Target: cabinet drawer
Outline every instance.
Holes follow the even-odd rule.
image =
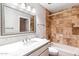
[[[46,45],[41,47],[35,51],[31,54],[28,56],[38,56],[44,52],[48,47],[48,44],[46,44]]]

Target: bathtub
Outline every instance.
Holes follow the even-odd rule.
[[[62,44],[52,42],[51,45],[51,47],[57,50],[58,50],[59,54],[59,56],[79,56],[79,48],[74,47]]]

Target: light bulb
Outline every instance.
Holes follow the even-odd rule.
[[[36,13],[36,9],[34,7],[32,10],[32,13]]]
[[[27,6],[27,9],[25,10],[31,11],[31,6]]]
[[[21,8],[25,9],[25,4],[23,2],[21,5]]]

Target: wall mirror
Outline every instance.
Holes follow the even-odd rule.
[[[4,35],[13,34],[24,33],[31,32],[35,32],[36,28],[35,30],[36,27],[36,25],[35,18],[36,18],[35,15],[32,15],[25,12],[21,10],[19,10],[15,8],[9,7],[11,6],[7,6],[3,4],[2,3],[1,8],[2,12],[1,10],[2,14],[2,33],[0,34]]]

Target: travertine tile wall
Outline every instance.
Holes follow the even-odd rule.
[[[51,20],[51,32],[50,30],[51,34],[51,38],[53,42],[57,42],[57,43],[69,45],[77,47],[79,47],[79,30],[78,32],[79,28],[79,7],[75,7],[68,9],[64,11],[62,11],[56,14],[54,14],[51,16],[49,17],[53,18]]]
[[[47,40],[48,38],[51,42],[52,41],[51,38],[51,18],[50,18],[47,16],[51,14],[50,13],[47,9],[46,12],[46,32]]]

